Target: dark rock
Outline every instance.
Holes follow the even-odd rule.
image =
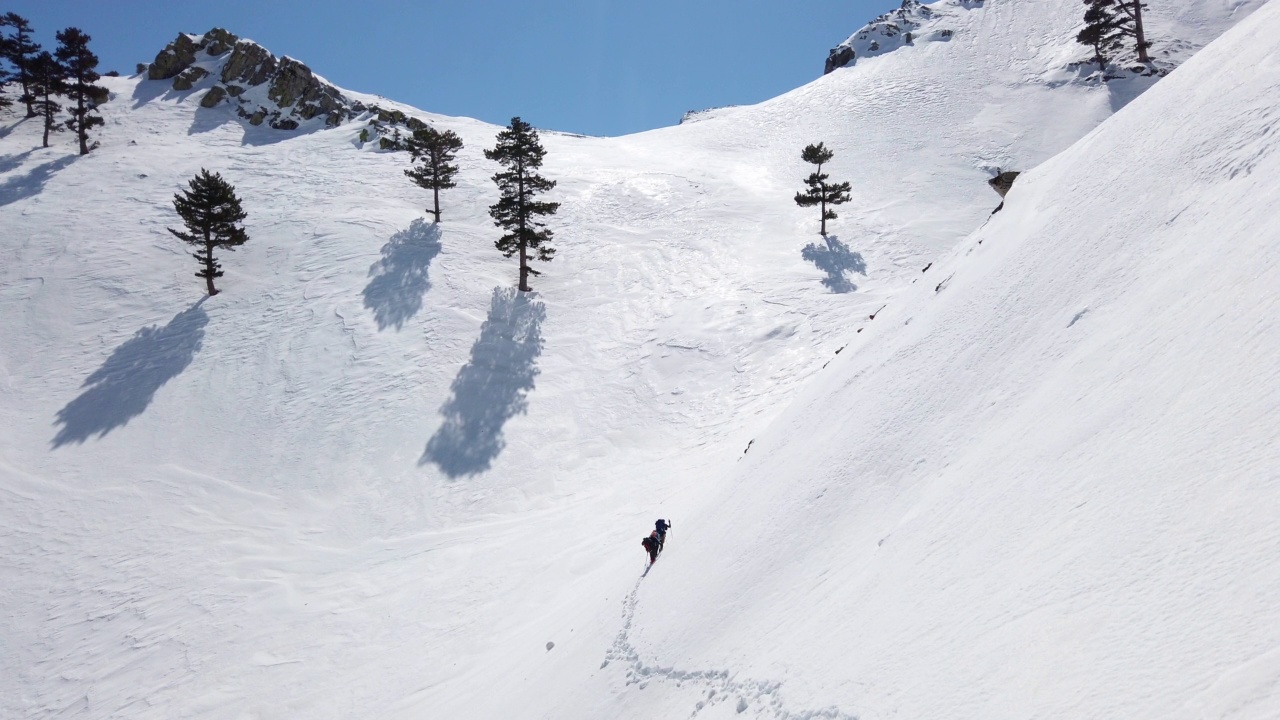
[[[200,105],[205,108],[213,108],[226,98],[226,90],[221,86],[215,85],[202,97]]]
[[[264,83],[275,73],[277,65],[274,56],[262,46],[247,40],[241,40],[235,44],[222,69],[221,78],[222,82],[227,83],[238,81],[250,86],[255,86]]]
[[[989,185],[1003,198],[1004,198],[1016,179],[1021,173],[1017,171],[1001,171],[997,168],[997,175],[988,181]]]
[[[846,66],[855,59],[855,53],[852,47],[846,45],[842,45],[831,50],[825,64],[824,75],[830,73],[835,70]]]
[[[263,123],[267,115],[267,109],[259,107],[250,117],[249,121],[251,125],[258,126]]]
[[[313,84],[318,84],[311,70],[304,64],[286,56],[281,59],[276,73],[268,90],[268,98],[274,102],[282,108],[292,106],[302,99]]]
[[[194,66],[188,68],[175,77],[173,83],[173,89],[177,91],[184,91],[191,90],[195,84],[205,77],[209,75],[208,71],[199,67]]]
[[[336,127],[342,123],[345,118],[345,114],[339,111],[329,113],[326,119],[326,127]]]
[[[238,42],[239,38],[223,28],[214,28],[205,34],[203,44],[206,44],[206,52],[211,56],[216,56],[221,55],[228,51]]]
[[[412,117],[407,120],[406,125],[411,131],[425,130],[429,126],[425,122],[417,118]]]
[[[225,85],[228,94],[232,97],[239,98],[244,93],[246,88],[238,85],[230,84]]]
[[[148,78],[152,80],[160,80],[173,78],[188,67],[195,61],[196,53],[199,47],[192,37],[186,34],[180,34],[175,40],[164,48],[156,57],[149,69]]]
[[[136,73],[140,75],[144,73],[148,72],[150,66],[149,63],[138,63],[136,66]]]
[[[293,119],[287,118],[278,118],[270,122],[270,126],[275,129],[282,130],[294,130],[299,127],[299,123]]]

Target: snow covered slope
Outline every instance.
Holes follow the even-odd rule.
[[[810,397],[832,393],[829,374],[902,345],[875,332],[939,271],[918,272],[977,228],[998,199],[986,186],[989,167],[1031,168],[1087,134],[1120,104],[1107,86],[1044,79],[1073,54],[1078,9],[1050,1],[957,4],[955,40],[870,59],[758,106],[727,109],[689,125],[610,140],[546,133],[547,175],[558,180],[557,256],[528,298],[510,292],[515,268],[496,253],[485,208],[495,197],[483,153],[498,128],[346,93],[463,135],[461,186],[445,194],[442,225],[422,221],[426,197],[401,175],[407,158],[359,142],[360,122],[326,130],[320,117],[289,133],[245,124],[229,107],[198,107],[211,75],[181,93],[162,80],[113,79],[98,151],[79,159],[65,137],[44,151],[32,124],[6,113],[0,126],[0,228],[9,254],[0,269],[0,675],[0,717],[596,717],[655,709],[626,685],[631,649],[655,657],[637,633],[651,632],[695,668],[707,657],[781,623],[750,613],[788,602],[810,623],[827,616],[830,605],[749,574],[740,525],[718,545],[710,515],[696,531],[708,554],[683,543],[683,527],[734,483],[738,518],[757,532],[776,500],[806,459],[855,445],[811,429],[805,439],[774,429],[769,451],[793,465],[760,467],[762,441],[739,463],[743,449],[811,379]],[[192,262],[163,228],[177,223],[168,200],[201,166],[222,172],[244,197],[251,242],[225,260],[224,294],[203,300]],[[815,237],[816,219],[790,202],[805,172],[798,149],[820,139],[838,152],[831,172],[855,183],[829,245]],[[637,535],[658,515],[670,515],[685,559],[673,551],[647,583],[682,583],[624,627],[618,612],[641,563]],[[1202,45],[1257,4],[1181,2],[1153,15],[1153,29],[1181,22],[1188,42]],[[885,707],[847,690],[860,676],[772,672],[751,676],[784,679],[787,698]],[[855,505],[787,540],[799,556],[827,553],[816,537],[860,522]],[[795,636],[748,648],[758,664],[795,664]],[[652,696],[688,713],[688,697],[663,691]],[[668,622],[661,613],[705,619],[707,627]],[[773,595],[728,600],[759,582]],[[870,313],[892,300],[886,315],[857,335]],[[1041,180],[1010,194],[1011,208]],[[783,438],[797,456],[777,454]]]
[[[1102,718],[1272,718],[1280,716],[1280,529],[1280,360],[1280,230],[1273,211],[1280,198],[1280,5],[1273,3],[1211,46],[1077,145],[1019,180],[1002,211],[937,270],[950,281],[936,294],[931,284],[890,307],[876,326],[811,382],[783,418],[757,440],[721,498],[688,522],[679,547],[640,585],[622,662],[647,688],[618,694],[604,717],[656,717],[717,702],[698,717],[732,717],[741,705],[766,717],[834,707],[825,717]]]

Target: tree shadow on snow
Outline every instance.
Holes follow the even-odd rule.
[[[508,419],[527,410],[526,394],[535,387],[535,379],[539,372],[536,362],[543,348],[541,325],[547,315],[544,304],[525,293],[502,287],[494,289],[489,314],[471,351],[471,356],[451,385],[451,396],[440,409],[445,421],[428,442],[418,465],[434,463],[450,478],[477,474],[488,469],[505,445],[502,429]]]
[[[866,276],[866,264],[861,254],[853,251],[835,236],[826,236],[824,246],[813,242],[802,249],[802,258],[812,263],[828,276],[820,281],[834,293],[846,293],[855,291],[857,288],[845,275],[851,271]]]
[[[0,157],[0,173],[6,173],[16,169],[27,160],[34,151],[34,149],[17,154]]]
[[[0,184],[0,207],[40,194],[46,183],[58,172],[72,164],[79,157],[75,155],[69,155],[42,164],[37,166],[25,175],[10,178]]]
[[[439,225],[418,218],[406,229],[394,234],[381,249],[381,259],[371,266],[368,274],[371,279],[363,291],[364,306],[372,311],[380,331],[392,327],[398,330],[421,309],[424,296],[430,288],[428,273],[431,262],[441,250]]]
[[[95,434],[100,438],[139,415],[147,408],[159,388],[185,370],[200,349],[209,317],[202,307],[204,299],[175,316],[164,327],[150,326],[141,329],[131,338],[115,349],[102,366],[88,376],[82,386],[88,388],[58,412],[54,424],[62,426],[52,441],[53,449],[69,443],[82,443]]]

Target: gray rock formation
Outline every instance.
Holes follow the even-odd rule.
[[[173,89],[185,92],[215,71],[219,79],[201,99],[202,107],[213,108],[224,102],[233,102],[239,116],[256,126],[265,123],[276,129],[295,130],[304,122],[322,116],[327,126],[333,127],[367,110],[363,104],[346,98],[338,89],[315,75],[305,64],[288,57],[278,59],[263,47],[220,28],[215,28],[201,36],[181,34],[160,52],[149,66],[139,66],[139,71],[146,70],[150,80],[173,80]],[[403,124],[411,120],[397,112],[400,117],[392,122]]]
[[[195,84],[205,77],[209,75],[209,71],[197,66],[192,66],[181,72],[174,78],[173,89],[179,91],[186,91],[191,89]]]
[[[149,69],[148,76],[149,80],[163,80],[173,78],[196,61],[196,52],[200,49],[192,35],[181,34],[158,54]]]
[[[989,185],[1003,198],[1007,195],[1017,177],[1020,175],[1020,171],[1001,171],[997,168],[997,175],[988,181]]]
[[[854,60],[856,54],[852,47],[846,45],[842,45],[835,48],[831,49],[825,63],[824,74],[828,74],[838,68],[844,67]]]

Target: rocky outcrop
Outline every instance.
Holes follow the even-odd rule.
[[[857,59],[878,56],[919,42],[948,41],[954,34],[953,30],[940,26],[958,10],[982,6],[982,0],[965,0],[953,8],[923,5],[919,0],[903,0],[900,8],[876,18],[829,52],[825,63],[824,74],[854,63]]]
[[[1020,171],[1002,171],[997,168],[997,175],[988,181],[989,186],[999,194],[1001,198],[1004,198],[1013,185],[1016,178],[1020,175]]]
[[[831,49],[825,63],[824,74],[828,74],[836,69],[844,67],[855,59],[856,54],[852,47],[844,45]]]
[[[184,91],[192,89],[195,84],[210,74],[209,71],[197,66],[192,66],[181,72],[174,78],[173,87],[175,90]]]
[[[302,123],[323,116],[327,126],[335,126],[368,110],[362,103],[348,99],[337,88],[315,75],[307,65],[288,57],[277,58],[264,47],[216,27],[203,35],[181,34],[160,52],[146,70],[150,80],[173,80],[173,89],[186,92],[209,75],[216,73],[217,82],[201,97],[202,107],[213,108],[225,102],[235,104],[238,115],[256,126],[266,123],[275,129],[296,130]],[[422,122],[401,117],[399,123]]]

